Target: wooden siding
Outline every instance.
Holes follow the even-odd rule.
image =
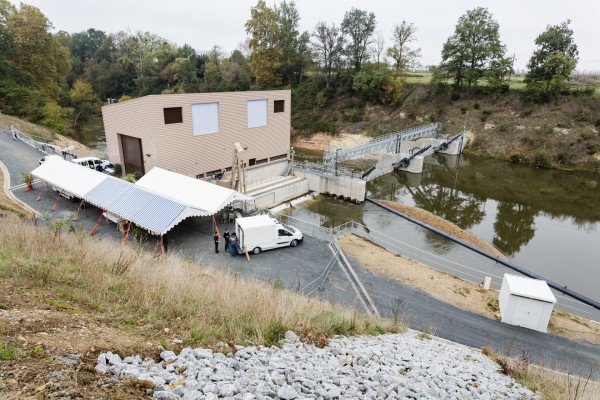
[[[289,153],[290,144],[291,106],[291,92],[287,90],[263,91],[158,95],[151,95],[117,104],[107,105],[102,108],[109,158],[111,162],[122,162],[117,134],[122,134],[142,138],[143,153],[151,156],[144,156],[146,172],[155,166],[175,170],[180,173],[191,176],[231,166],[235,141],[248,149],[241,154],[246,161],[253,158],[262,159]],[[191,104],[219,102],[219,133],[193,136]],[[268,99],[267,126],[247,129],[247,100]],[[183,123],[165,124],[163,108],[182,107]],[[274,100],[285,100],[285,112],[274,113]]]

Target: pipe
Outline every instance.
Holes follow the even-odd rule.
[[[521,267],[503,260],[484,251],[462,240],[449,235],[446,233],[420,221],[371,199],[366,196],[365,200],[408,220],[416,224],[440,235],[448,239],[488,258],[507,267],[533,279],[544,280],[551,287],[579,301],[599,310],[600,310],[600,303],[567,288],[559,285]]]
[[[374,170],[375,170],[376,166],[372,166],[364,172],[361,176],[361,179],[363,179],[367,176]]]

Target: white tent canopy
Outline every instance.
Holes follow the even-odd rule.
[[[228,205],[235,201],[254,202],[254,198],[233,190],[200,180],[189,177],[157,167],[155,167],[135,183],[137,186],[144,187],[169,198],[194,208],[206,210],[212,215],[218,212]]]
[[[142,184],[134,184],[73,163],[56,156],[49,156],[44,163],[32,171],[32,175],[50,184],[60,191],[84,200],[125,220],[130,221],[144,228],[153,234],[162,235],[188,217],[213,215],[235,200],[250,201],[254,199],[238,192],[161,169],[156,168],[139,181]]]
[[[51,184],[60,190],[66,191],[69,194],[82,199],[88,192],[110,177],[107,175],[71,162],[65,161],[61,157],[54,155],[46,156],[46,161],[32,172],[33,176]]]

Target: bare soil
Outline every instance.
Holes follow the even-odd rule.
[[[95,316],[81,312],[77,309],[58,304],[51,306],[43,301],[44,293],[19,293],[18,288],[2,285],[0,289],[0,343],[14,349],[14,355],[8,360],[0,361],[0,390],[4,399],[39,399],[54,398],[125,399],[146,398],[146,389],[135,382],[120,384],[111,381],[109,377],[97,373],[94,368],[96,360],[100,352],[111,351],[116,352],[123,356],[140,352],[143,356],[157,356],[157,345],[137,332],[134,321],[132,327],[119,327],[111,321],[109,316]]]
[[[313,150],[333,150],[339,148],[351,147],[366,143],[373,138],[371,138],[361,133],[348,133],[344,132],[334,136],[330,134],[320,132],[307,137],[296,137],[292,143],[292,146]]]

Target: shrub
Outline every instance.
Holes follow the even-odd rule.
[[[478,103],[474,103],[473,108],[476,110],[480,109],[480,104]]]
[[[573,155],[565,152],[560,152],[557,156],[557,160],[559,164],[564,165],[571,165],[572,163],[572,161]]]
[[[547,151],[545,150],[540,150],[534,154],[532,161],[533,166],[540,168],[546,168],[550,167],[551,163],[550,162],[550,157]]]
[[[508,132],[509,128],[509,124],[503,122],[499,124],[498,129],[501,132]]]
[[[465,106],[461,106],[460,109],[461,113],[464,114],[468,111],[468,108]]]
[[[526,160],[525,159],[522,155],[517,154],[513,154],[509,157],[509,161],[516,164],[521,164],[525,163]]]
[[[455,101],[460,99],[460,93],[456,92],[453,92],[451,95],[450,99],[451,101]]]
[[[122,167],[120,163],[115,163],[113,169],[114,167],[114,171],[115,175],[119,177],[122,176]]]

